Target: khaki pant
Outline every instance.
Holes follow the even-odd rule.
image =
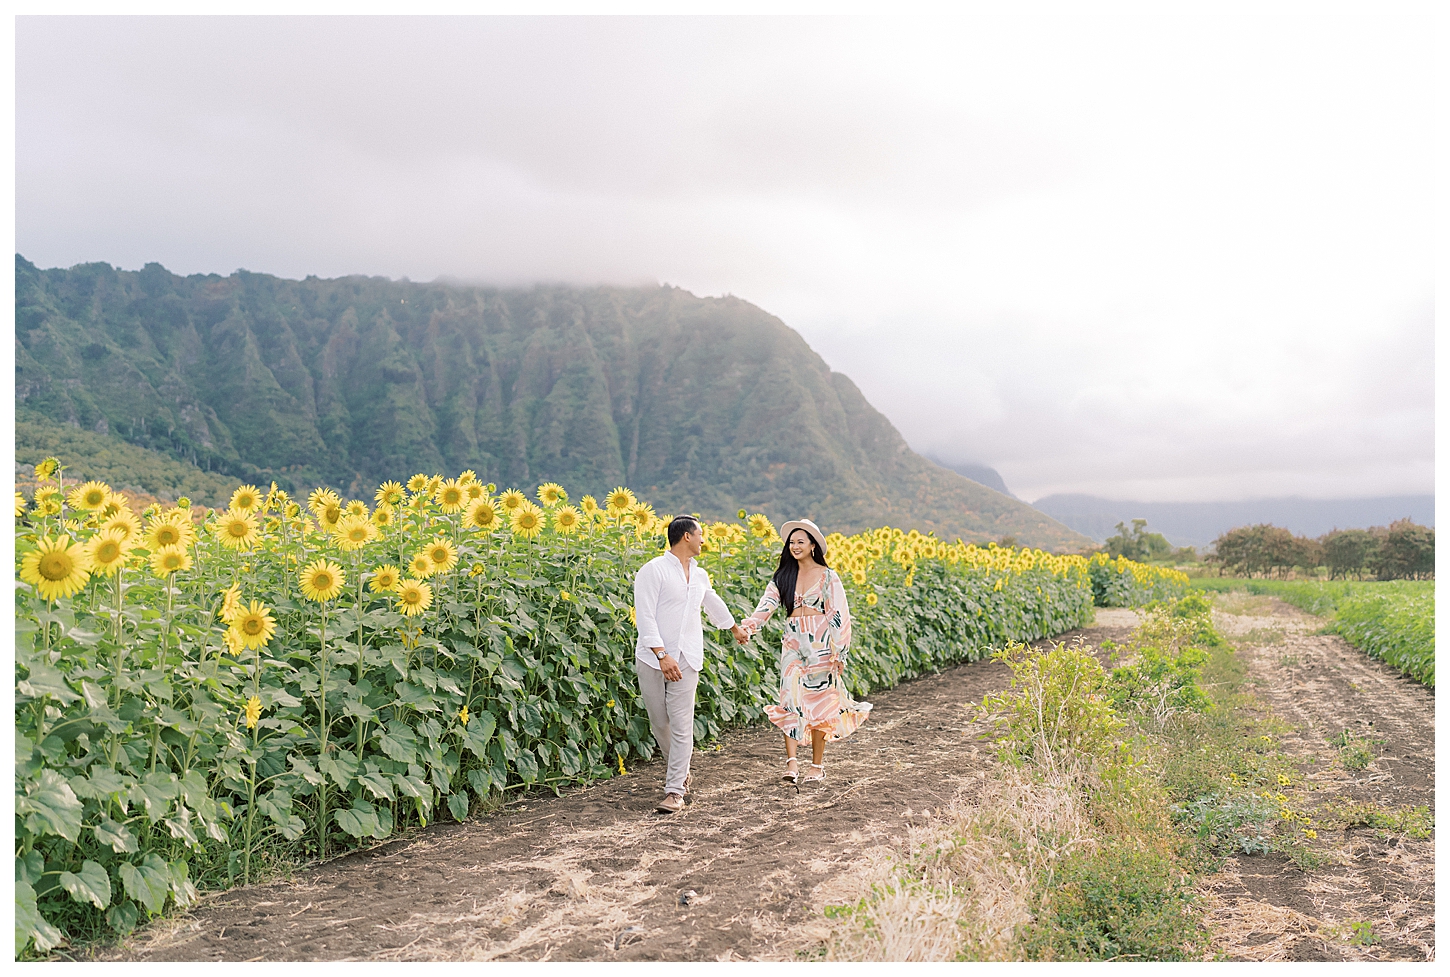
[[[665,792],[683,795],[685,779],[688,775],[693,746],[695,694],[698,682],[698,672],[683,662],[678,663],[683,678],[674,682],[665,681],[661,670],[636,661],[635,667],[653,734],[666,764]]]

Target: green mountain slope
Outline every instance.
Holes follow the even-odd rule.
[[[241,480],[232,476],[199,470],[188,462],[175,459],[156,451],[127,443],[121,439],[53,421],[40,415],[22,409],[17,411],[15,441],[19,480],[30,483],[29,470],[46,457],[55,456],[65,464],[65,477],[68,485],[80,480],[100,480],[132,496],[138,492],[170,500],[184,495],[199,504],[210,506],[225,505]]]
[[[831,371],[794,330],[739,298],[700,298],[676,288],[490,288],[357,277],[295,281],[257,274],[175,276],[154,262],[136,273],[97,263],[44,271],[17,255],[16,264],[16,408],[164,453],[211,472],[302,489],[325,482],[356,496],[381,479],[473,468],[484,480],[527,488],[557,480],[574,496],[628,484],[663,511],[693,511],[719,518],[746,507],[778,519],[808,514],[829,530],[851,531],[885,523],[974,541],[1014,536],[1021,542],[1062,550],[1089,545],[1087,538],[1017,501],[918,457],[846,376]]]

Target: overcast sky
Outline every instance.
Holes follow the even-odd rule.
[[[154,260],[179,273],[253,270],[285,276],[365,274],[488,281],[669,282],[703,295],[736,294],[779,316],[857,385],[919,451],[995,466],[1020,498],[1072,491],[1139,500],[1223,500],[1294,494],[1329,497],[1433,492],[1434,30],[1415,19],[1054,17],[1012,19],[399,19],[19,18],[16,31],[16,249],[43,268],[100,260],[132,270]]]

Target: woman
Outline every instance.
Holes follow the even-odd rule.
[[[872,704],[853,700],[842,678],[852,634],[850,613],[840,576],[827,566],[825,534],[810,520],[787,521],[780,533],[785,540],[777,569],[754,613],[739,623],[745,634],[736,637],[742,645],[760,629],[779,605],[789,608],[782,645],[779,702],[765,707],[766,716],[783,732],[787,759],[783,780],[792,783],[821,782],[824,778],[824,743],[850,735],[868,716]],[[797,759],[797,744],[809,738],[813,755],[809,771],[801,777]]]

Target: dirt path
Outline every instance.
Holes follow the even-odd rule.
[[[1421,804],[1434,811],[1434,693],[1334,636],[1314,633],[1324,622],[1273,598],[1232,595],[1222,600],[1215,620],[1248,666],[1252,692],[1291,728],[1282,745],[1303,774],[1303,784],[1285,789],[1294,808],[1320,814],[1346,803],[1373,802],[1388,809]],[[1217,933],[1215,949],[1237,960],[1425,960],[1434,958],[1434,837],[1418,840],[1368,827],[1327,829],[1321,823],[1312,847],[1328,858],[1327,864],[1305,872],[1281,856],[1242,856],[1231,860],[1209,885],[1216,907],[1209,917]],[[1378,754],[1363,770],[1346,764],[1332,741],[1347,731]]]
[[[873,716],[855,735],[829,748],[825,785],[799,790],[777,780],[784,752],[779,736],[766,726],[731,731],[716,750],[697,752],[692,768],[696,783],[689,808],[667,819],[653,814],[663,773],[658,763],[560,797],[535,794],[488,818],[427,828],[413,836],[300,873],[291,880],[213,895],[191,913],[136,934],[109,958],[143,960],[513,959],[702,960],[785,957],[820,913],[819,896],[867,850],[899,838],[909,818],[927,816],[986,770],[977,746],[964,733],[967,704],[1007,685],[1006,667],[979,661],[872,695]],[[1069,633],[1093,643],[1126,638],[1136,620],[1130,611],[1104,611],[1093,628]]]

